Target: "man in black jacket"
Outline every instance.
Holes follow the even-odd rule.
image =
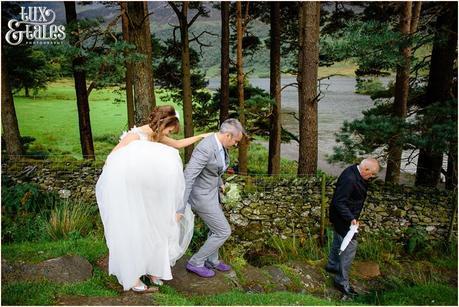
[[[379,171],[379,165],[378,161],[372,158],[366,158],[358,165],[356,164],[348,167],[344,170],[338,179],[329,212],[330,221],[334,227],[334,237],[327,265],[325,269],[329,272],[336,273],[334,281],[335,286],[343,293],[350,296],[357,294],[351,286],[349,282],[349,271],[357,249],[357,241],[355,235],[345,250],[339,255],[339,250],[343,239],[349,230],[351,225],[359,224],[358,219],[362,210],[367,194],[367,181],[375,177]]]

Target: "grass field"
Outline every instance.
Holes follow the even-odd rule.
[[[81,151],[79,138],[78,117],[74,85],[72,79],[64,79],[49,84],[48,89],[39,91],[37,97],[29,97],[21,96],[21,92],[14,98],[21,136],[31,136],[36,138],[32,149],[39,150],[48,150],[54,155],[67,155],[77,158],[81,158]],[[89,96],[91,124],[95,148],[96,158],[104,160],[113,145],[105,141],[108,137],[118,137],[127,127],[127,113],[123,95],[116,91],[116,87],[94,91]],[[170,104],[170,101],[162,101],[162,95],[157,93],[157,104]]]
[[[49,158],[64,159],[82,159],[79,135],[77,107],[73,79],[63,79],[49,84],[47,89],[39,91],[35,97],[25,97],[21,92],[14,97],[21,136],[30,136],[36,139],[30,147],[29,152],[49,152]],[[117,142],[122,132],[127,129],[127,112],[123,93],[114,88],[108,88],[100,90],[94,90],[89,97],[91,124],[96,157],[96,161],[103,161]],[[265,174],[267,170],[267,150],[260,145],[252,143],[249,150],[249,173]],[[156,95],[157,105],[172,104],[182,116],[182,108],[170,102],[162,90],[157,90]],[[282,173],[296,174],[296,162],[282,159],[281,163]],[[237,150],[233,150],[231,156],[233,161],[237,161]],[[182,138],[184,133],[179,133],[175,138]]]

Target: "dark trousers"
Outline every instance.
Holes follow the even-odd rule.
[[[334,232],[333,242],[331,249],[328,260],[328,266],[338,271],[338,272],[335,276],[335,283],[339,284],[346,288],[350,287],[349,278],[349,274],[351,267],[352,262],[355,256],[358,244],[356,239],[352,239],[346,249],[339,255],[340,246],[343,240],[343,237],[335,231]]]

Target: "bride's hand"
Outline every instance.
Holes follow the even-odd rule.
[[[180,221],[183,217],[184,215],[180,213],[176,213],[176,221],[177,223],[180,222]]]

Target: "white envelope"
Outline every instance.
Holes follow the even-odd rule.
[[[339,255],[345,250],[352,239],[354,235],[354,234],[358,232],[358,224],[356,224],[350,226],[350,230],[348,231],[341,244],[340,248]]]

